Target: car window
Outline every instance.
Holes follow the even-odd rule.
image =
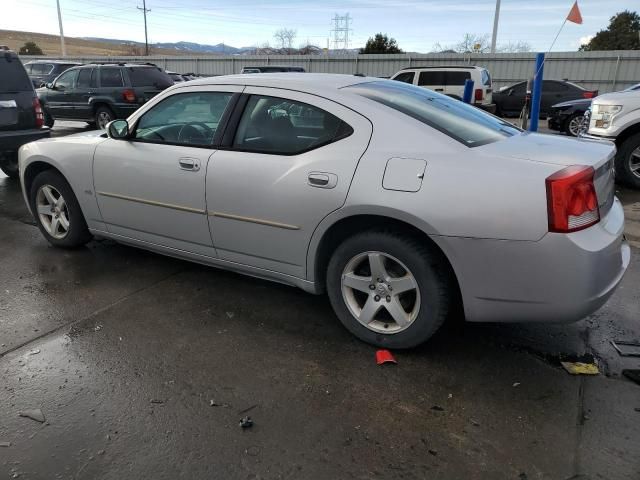
[[[31,64],[25,64],[24,67],[27,74],[31,74],[32,73],[32,69],[33,65]]]
[[[120,68],[104,68],[100,68],[99,74],[101,87],[120,87],[124,86],[124,84]]]
[[[490,75],[488,71],[483,69],[482,71],[481,69],[481,76],[482,82],[484,86],[491,87],[491,79]]]
[[[174,84],[174,83],[170,76],[156,67],[151,66],[145,67],[142,66],[138,67],[131,67],[127,68],[132,87],[154,87],[158,89],[164,89]]]
[[[93,69],[89,68],[85,68],[80,70],[79,69],[78,77],[76,85],[77,88],[90,88],[90,80]]]
[[[415,75],[415,72],[403,72],[394,77],[393,80],[411,84],[413,84]]]
[[[312,105],[292,100],[268,96],[252,95],[246,106],[236,132],[233,147],[240,150],[285,155],[292,155],[301,153],[323,146],[351,135],[354,131],[349,125],[332,114]]]
[[[164,143],[194,146],[211,146],[221,118],[233,94],[225,92],[192,92],[172,95],[153,107],[141,117],[138,123],[134,137],[139,140],[157,143]]]
[[[78,70],[71,70],[63,73],[56,79],[55,84],[56,89],[63,90],[68,90],[73,88],[75,80],[78,74]]]
[[[418,81],[418,85],[423,86],[441,86],[445,85],[445,71],[424,71],[420,73]]]
[[[33,90],[33,86],[22,64],[16,55],[12,54],[0,55],[0,93],[7,93]]]
[[[524,95],[526,92],[526,82],[521,82],[521,83],[513,85],[512,87],[506,89],[505,92],[509,93],[509,90],[513,90],[513,94],[518,95]]]
[[[470,72],[464,71],[449,71],[445,73],[445,85],[450,86],[463,86],[466,80],[471,78]]]
[[[90,87],[93,88],[97,88],[98,85],[97,80],[98,73],[98,69],[94,68],[92,70],[91,68]]]
[[[358,84],[344,88],[409,116],[445,134],[469,147],[474,147],[490,143],[515,135],[521,131],[511,124],[472,106],[438,93],[429,90],[398,82],[386,81],[374,81],[374,82]]]
[[[543,81],[543,89],[544,91],[553,92],[565,92],[569,90],[569,87],[565,84],[561,82],[555,81]]]

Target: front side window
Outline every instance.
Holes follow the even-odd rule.
[[[172,95],[153,107],[140,118],[134,135],[134,139],[155,143],[164,143],[194,146],[211,146],[221,118],[233,94],[225,92],[192,92]]]
[[[57,90],[67,90],[72,89],[76,78],[78,74],[78,70],[71,70],[66,72],[65,72],[59,76],[55,82],[55,86]]]
[[[123,80],[120,68],[100,68],[100,84],[102,88],[109,87],[120,87],[124,86]]]
[[[325,145],[349,136],[353,131],[349,125],[332,114],[312,105],[296,101],[275,97],[252,95],[247,104],[237,129],[233,145],[235,149],[252,152],[291,155],[302,153]]]
[[[90,80],[92,73],[93,69],[89,68],[84,68],[79,71],[77,83],[77,88],[89,88],[90,84]]]
[[[406,72],[399,74],[393,78],[393,80],[402,82],[410,84],[413,84],[415,75],[415,72]]]
[[[405,114],[445,134],[469,147],[474,147],[494,142],[516,134],[521,131],[511,124],[470,105],[438,93],[406,84],[390,81],[375,81],[347,87],[343,90],[348,90]]]

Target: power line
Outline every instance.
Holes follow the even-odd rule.
[[[334,39],[333,41],[335,50],[347,50],[350,44],[349,35],[352,31],[350,28],[350,22],[353,20],[348,13],[342,16],[341,16],[336,13],[333,18],[334,27],[331,31]]]
[[[148,56],[149,54],[148,38],[147,31],[147,12],[150,12],[151,10],[146,8],[146,0],[143,0],[143,6],[142,8],[138,7],[136,7],[137,9],[142,11],[144,16],[145,39],[145,55]]]

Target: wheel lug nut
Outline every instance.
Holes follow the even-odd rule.
[[[371,284],[369,287],[370,290],[374,290],[375,289],[375,285]]]
[[[386,299],[387,302],[390,302],[391,301],[391,297],[389,296],[387,296]]]
[[[380,283],[382,283],[382,279],[381,278],[377,278],[377,282]]]
[[[388,286],[388,290],[391,291],[394,289],[390,286]]]
[[[376,295],[374,298],[375,301],[380,301],[380,296]]]

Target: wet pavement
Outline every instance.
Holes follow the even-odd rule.
[[[640,358],[619,357],[609,342],[613,339],[640,340],[640,251],[634,247],[631,267],[618,291],[601,311],[573,325],[475,325],[453,322],[420,349],[397,353],[398,366],[375,366],[375,349],[356,340],[340,326],[326,299],[288,287],[168,258],[106,241],[94,241],[79,251],[61,251],[48,246],[24,207],[18,185],[0,176],[0,478],[43,479],[203,478],[244,479],[570,479],[640,479],[640,386],[620,377],[622,368],[640,368]],[[572,377],[559,367],[559,358],[586,353],[596,354],[603,374],[595,377]],[[620,191],[627,210],[630,238],[640,222],[640,194]],[[44,424],[18,414],[32,409],[42,409]],[[240,429],[239,420],[249,414],[255,423],[251,429]],[[75,129],[64,125],[55,128],[61,134]]]

